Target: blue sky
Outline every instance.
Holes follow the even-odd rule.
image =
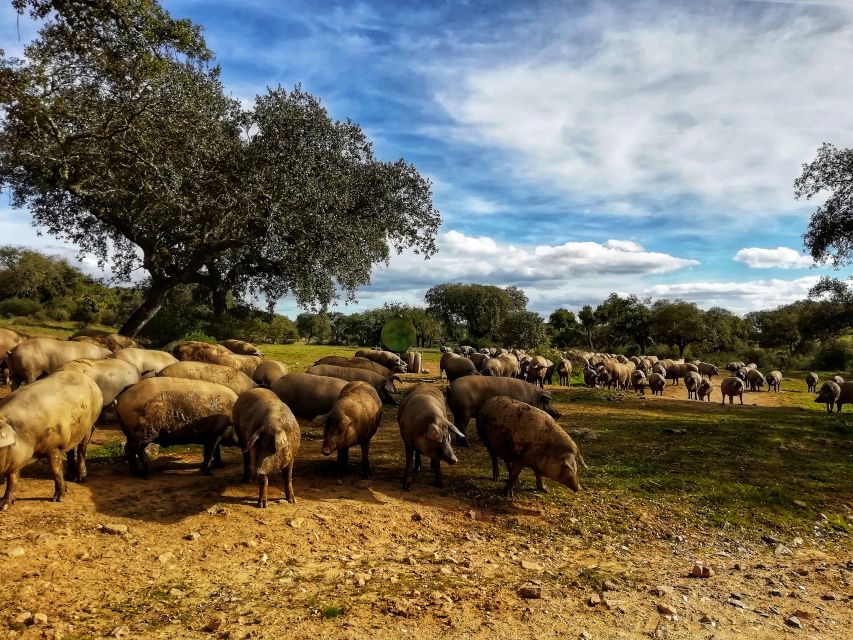
[[[853,1],[566,2],[303,2],[182,0],[163,3],[173,14],[202,24],[230,92],[248,103],[267,86],[300,84],[322,99],[335,118],[352,118],[365,128],[383,159],[407,158],[434,182],[435,203],[443,215],[438,254],[428,262],[406,254],[375,270],[372,284],[359,292],[359,304],[342,309],[351,312],[393,300],[419,304],[429,285],[452,280],[522,286],[532,308],[545,314],[557,307],[597,303],[612,291],[693,300],[705,307],[722,305],[741,313],[801,299],[822,273],[850,274],[814,268],[802,252],[802,236],[814,204],[794,201],[792,182],[823,141],[853,147]],[[0,205],[1,241],[69,252],[50,237],[37,237],[25,212],[12,212],[5,197]],[[0,43],[13,52],[33,33],[24,19],[19,26],[7,2],[0,16]],[[299,311],[287,298],[277,308],[291,316]]]

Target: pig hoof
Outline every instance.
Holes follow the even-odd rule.
[[[211,469],[207,467],[202,467],[200,472],[204,475],[209,476],[213,476],[213,473]]]
[[[214,468],[225,468],[225,463],[221,460],[214,460],[212,464],[213,469]]]
[[[258,508],[266,508],[267,506],[267,505],[266,501],[260,500],[259,500],[257,504]]]
[[[4,499],[0,499],[0,512],[4,512],[8,510],[11,506],[14,501],[6,498],[2,498]]]

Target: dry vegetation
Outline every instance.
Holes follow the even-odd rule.
[[[242,483],[238,451],[225,450],[227,466],[210,479],[197,473],[200,452],[195,447],[161,450],[149,480],[130,478],[121,452],[121,434],[110,424],[97,432],[87,484],[72,485],[66,502],[53,505],[46,466],[38,462],[25,471],[18,503],[0,518],[0,550],[5,606],[0,626],[9,637],[74,639],[110,637],[178,638],[377,637],[543,638],[560,637],[777,638],[788,632],[807,637],[842,638],[852,621],[853,442],[847,414],[827,415],[798,378],[783,383],[783,393],[746,394],[746,406],[726,406],[686,401],[684,387],[670,388],[662,399],[578,388],[553,390],[562,425],[577,438],[589,464],[578,495],[550,482],[547,495],[533,492],[533,475],[525,472],[515,500],[501,498],[480,443],[459,451],[460,464],[447,470],[445,490],[431,486],[429,472],[417,477],[411,493],[401,490],[403,456],[393,407],[388,407],[372,448],[374,478],[361,482],[353,457],[350,475],[338,481],[319,451],[319,433],[306,424],[295,476],[296,506],[284,503],[279,481],[270,493],[277,501],[264,511],[255,508],[256,485]],[[341,348],[293,346],[264,347],[267,354],[296,368]],[[716,574],[708,579],[687,577],[697,560],[710,566]],[[524,599],[518,593],[525,586],[541,589],[541,599]],[[46,614],[47,624],[30,624],[24,612]],[[437,372],[437,354],[429,353],[426,365],[432,372]]]

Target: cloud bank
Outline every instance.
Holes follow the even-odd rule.
[[[740,249],[735,255],[734,260],[745,264],[751,268],[757,269],[780,268],[784,269],[807,268],[814,265],[812,258],[805,256],[793,249],[781,246],[774,249],[766,249],[754,247]]]

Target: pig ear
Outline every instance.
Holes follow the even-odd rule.
[[[243,449],[243,453],[247,453],[253,448],[260,436],[261,430],[259,429],[254,432],[251,436]]]
[[[310,421],[310,426],[315,427],[320,427],[324,426],[328,419],[331,413],[326,413],[328,414],[323,414],[319,416]]]
[[[4,421],[0,423],[0,449],[15,444],[16,440],[16,436],[15,432],[10,425]]]
[[[465,437],[463,433],[457,429],[453,423],[449,421],[445,421],[448,429],[450,432],[461,438]]]
[[[437,442],[442,442],[443,438],[443,434],[441,428],[435,423],[431,423],[428,428],[426,436],[429,440]]]
[[[582,455],[581,455],[579,451],[576,455],[579,462],[584,469],[588,469],[588,467]]]

